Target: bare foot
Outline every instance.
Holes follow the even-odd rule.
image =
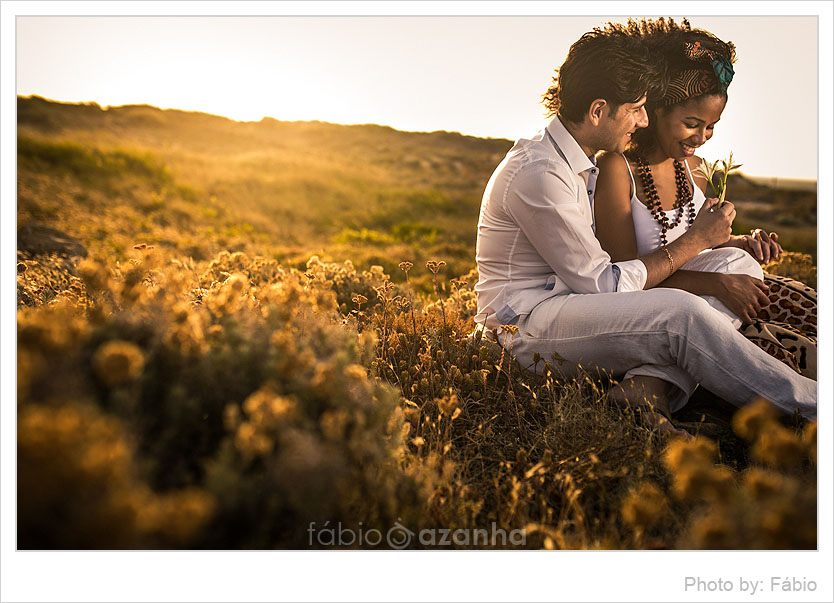
[[[680,437],[686,440],[694,440],[696,437],[684,429],[677,427],[665,416],[647,405],[639,407],[640,415],[643,425],[666,435]]]
[[[638,411],[642,423],[647,427],[668,435],[681,437],[688,440],[694,439],[694,436],[685,430],[677,427],[671,422],[668,397],[674,385],[658,378],[646,376],[638,376],[626,380],[613,388],[608,393],[608,398],[621,405],[626,405]]]

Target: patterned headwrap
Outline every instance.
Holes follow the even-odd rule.
[[[701,47],[700,42],[686,43],[684,52],[688,58],[694,61],[703,61],[703,68],[697,69],[689,69],[678,72],[670,81],[666,92],[661,103],[667,105],[678,103],[692,97],[715,92],[725,93],[735,74],[732,65],[728,59],[716,52]]]

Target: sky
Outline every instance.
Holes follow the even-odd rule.
[[[17,93],[73,102],[94,101],[106,105],[140,104],[207,112],[247,122],[269,116],[280,120],[317,120],[348,124],[377,123],[408,131],[450,130],[476,136],[516,139],[534,134],[546,120],[540,98],[574,40],[609,19],[602,16],[580,17],[418,17],[24,17],[17,17]],[[731,149],[749,176],[817,179],[817,16],[744,17],[691,17],[690,22],[736,44],[738,55],[728,106],[712,140],[702,150],[706,160],[725,158]]]

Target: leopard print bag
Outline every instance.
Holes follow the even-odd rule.
[[[760,311],[758,318],[754,323],[742,326],[742,334],[769,354],[789,366],[798,373],[813,379],[817,379],[817,295],[815,290],[802,283],[786,277],[765,273],[765,282],[769,288],[768,296],[770,301],[768,305]]]

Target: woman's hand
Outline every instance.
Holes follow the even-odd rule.
[[[731,236],[732,223],[736,215],[736,211],[733,204],[727,201],[720,205],[718,199],[708,198],[704,203],[687,233],[688,236],[698,236],[703,245],[702,249],[719,247],[728,245],[732,241]]]
[[[778,242],[778,234],[774,232],[768,233],[761,229],[753,229],[749,235],[734,236],[726,243],[721,247],[737,247],[746,251],[757,260],[761,264],[766,264],[771,261],[777,259],[784,252],[781,246]]]
[[[745,323],[753,322],[756,318],[760,309],[768,304],[769,300],[767,296],[768,286],[759,280],[744,274],[729,274],[719,273],[714,275],[715,279],[715,289],[712,293],[729,308],[728,309]]]

